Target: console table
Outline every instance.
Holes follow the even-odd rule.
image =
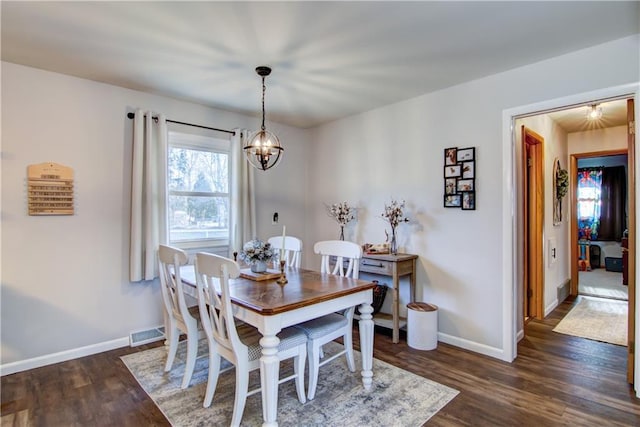
[[[401,276],[409,275],[410,285],[410,302],[413,302],[415,297],[416,277],[416,265],[417,255],[400,253],[396,255],[386,254],[380,255],[364,254],[360,261],[359,271],[379,275],[388,276],[392,278],[392,285],[391,289],[393,298],[392,305],[391,326],[393,331],[392,342],[399,343],[399,329],[406,325],[406,318],[400,318],[399,311],[399,285]],[[389,316],[387,315],[378,313],[374,318],[374,323],[381,326],[389,327]]]

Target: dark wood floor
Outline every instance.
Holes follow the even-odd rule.
[[[532,321],[526,327],[526,337],[518,344],[518,358],[510,364],[440,343],[434,351],[420,351],[409,348],[404,340],[394,346],[388,333],[375,333],[375,357],[459,390],[460,394],[425,424],[433,426],[640,426],[640,403],[625,379],[626,348],[554,333],[552,329],[571,308],[573,302],[569,301],[562,304],[543,321]],[[1,381],[1,426],[158,426],[169,425],[165,418],[137,383],[118,357],[161,344],[156,343],[135,348],[124,348],[3,377]]]

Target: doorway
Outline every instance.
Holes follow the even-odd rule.
[[[517,333],[512,337],[520,339],[523,335],[525,320],[532,312],[530,302],[527,298],[531,293],[521,284],[529,280],[531,267],[529,223],[530,224],[530,210],[527,206],[527,202],[531,199],[531,195],[527,193],[528,187],[525,183],[529,178],[528,163],[523,152],[518,153],[518,150],[525,151],[524,138],[521,134],[521,120],[527,119],[526,124],[537,118],[578,108],[585,108],[592,105],[594,101],[582,103],[571,103],[567,108],[555,107],[544,112],[544,108],[533,114],[519,116],[513,114],[514,125],[511,129],[517,129],[516,148],[514,168],[516,186],[522,193],[517,192],[515,202],[521,211],[516,217],[513,231],[516,235],[515,242],[520,242],[514,259],[515,301],[516,307],[514,323]],[[565,221],[565,225],[549,224],[545,223],[538,237],[544,243],[541,257],[543,261],[543,279],[554,262],[559,260],[566,270],[563,277],[571,277],[564,283],[559,283],[551,277],[547,284],[542,285],[543,290],[541,318],[546,315],[545,310],[550,311],[569,294],[577,295],[577,278],[572,274],[568,274],[572,266],[577,264],[577,239],[569,237],[574,227],[569,226],[570,221]],[[629,232],[633,237],[629,239],[629,259],[636,260],[630,254],[635,252],[635,211],[633,211],[635,195],[635,183],[634,172],[636,167],[635,158],[632,152],[635,143],[633,132],[629,132],[630,135],[626,143],[629,150],[629,204],[631,208],[629,212]],[[633,345],[635,313],[635,300],[630,297],[629,336],[629,361],[628,365],[630,370],[629,381],[633,383],[633,358],[635,350]],[[566,151],[559,155],[565,168],[572,169],[576,167]],[[633,100],[628,96],[608,99],[603,98],[602,102],[616,99],[621,100],[626,104],[628,100],[631,105],[630,119],[633,119]],[[631,262],[633,270],[630,275],[630,293],[635,293],[635,264]],[[574,189],[572,189],[565,206],[575,206],[576,200]],[[553,158],[554,153],[548,154],[547,149],[554,138],[548,138],[545,148],[545,156]],[[572,220],[574,213],[565,208],[565,216]],[[617,126],[623,126],[626,133],[629,117],[625,117],[626,122]],[[558,287],[558,300],[554,301],[556,283]],[[556,226],[567,228],[565,232],[555,229]],[[551,182],[548,177],[545,186],[551,187]],[[635,129],[635,125],[631,122],[629,129]],[[548,129],[541,134],[548,137]],[[564,293],[559,292],[561,288],[565,288]],[[570,160],[573,165],[566,165]],[[557,238],[549,235],[558,234]],[[545,289],[549,295],[544,295]]]
[[[623,270],[623,248],[625,244],[625,237],[628,232],[628,157],[626,149],[572,154],[570,164],[576,166],[578,170],[571,170],[571,176],[576,178],[577,205],[571,207],[572,230],[577,229],[577,241],[571,243],[579,246],[578,260],[572,261],[572,277],[576,277],[577,289],[572,289],[572,295],[578,295],[609,299],[628,301],[628,283]],[[620,134],[618,138],[626,143],[626,135]]]

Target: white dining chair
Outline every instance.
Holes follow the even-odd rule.
[[[303,244],[301,239],[291,236],[275,236],[268,239],[268,243],[270,243],[272,248],[279,253],[282,248],[284,247],[284,253],[283,258],[286,262],[286,266],[300,268],[302,255],[302,248]],[[279,268],[279,264],[274,267]],[[284,240],[284,245],[283,244],[283,238]]]
[[[198,297],[202,322],[209,344],[209,368],[208,381],[203,406],[209,408],[213,399],[220,371],[221,357],[235,365],[236,378],[234,407],[231,426],[240,425],[247,397],[262,390],[260,388],[248,391],[249,372],[259,368],[262,351],[259,341],[262,336],[256,328],[244,323],[237,325],[233,316],[229,280],[239,277],[240,271],[238,264],[231,259],[208,253],[197,253],[195,262]],[[294,358],[294,374],[279,380],[278,384],[295,378],[298,398],[301,403],[306,403],[304,387],[304,375],[306,359],[306,335],[300,330],[291,327],[283,329],[277,336],[280,340],[277,356],[280,360]]]
[[[308,338],[307,348],[309,363],[309,377],[307,395],[308,400],[314,399],[315,395],[320,367],[342,355],[346,355],[348,368],[351,372],[355,372],[355,367],[352,340],[352,325],[355,307],[351,307],[339,313],[334,313],[294,326],[304,331]],[[314,246],[314,252],[321,255],[321,273],[334,274],[357,279],[359,275],[359,267],[362,256],[362,248],[356,243],[338,240],[316,242]],[[342,336],[344,348],[335,354],[321,361],[319,360],[323,357],[322,346],[334,340]],[[330,260],[335,257],[336,265],[331,269]]]
[[[165,311],[167,318],[166,333],[169,346],[165,368],[165,372],[171,370],[177,350],[181,332],[186,334],[187,340],[187,353],[185,370],[181,387],[187,388],[191,380],[197,356],[198,340],[204,336],[200,322],[199,308],[197,304],[189,306],[183,290],[183,285],[180,273],[180,267],[187,264],[188,256],[184,250],[160,244],[158,252],[160,280]]]

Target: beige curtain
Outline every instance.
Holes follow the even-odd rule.
[[[231,187],[231,210],[229,256],[231,257],[234,251],[240,252],[244,243],[254,238],[256,234],[256,218],[254,176],[255,170],[249,164],[244,155],[243,148],[246,142],[248,131],[246,130],[234,129],[235,133],[231,141],[231,162],[232,166]]]
[[[168,236],[166,207],[167,193],[166,183],[167,159],[167,131],[166,116],[148,111],[138,110],[135,113],[134,123],[131,201],[130,250],[130,281],[135,282],[146,280],[152,280],[158,276],[157,253],[159,244],[165,244]],[[157,120],[152,119],[157,116]]]

